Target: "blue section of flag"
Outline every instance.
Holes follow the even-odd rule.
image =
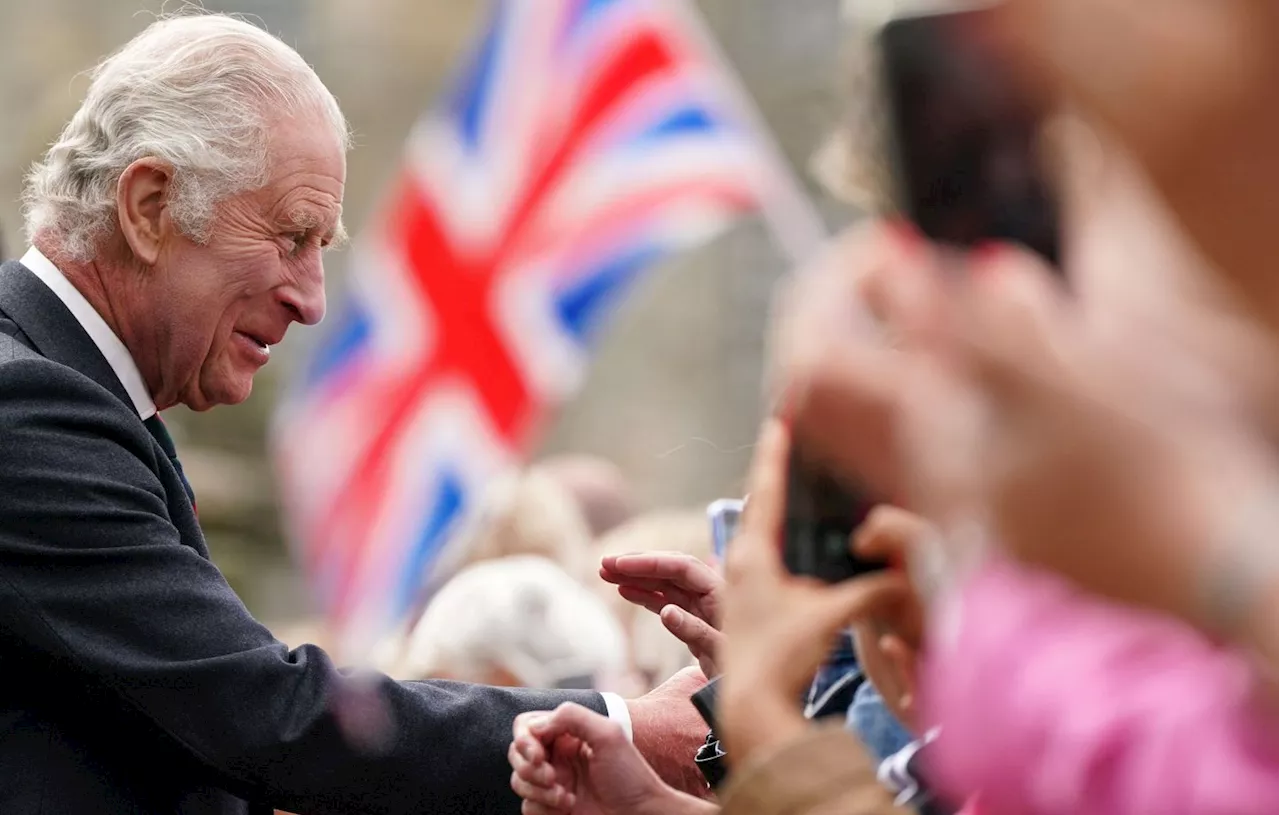
[[[336,319],[331,321],[328,332],[324,336],[309,362],[303,375],[304,387],[311,387],[327,378],[343,366],[350,363],[369,342],[372,336],[373,326],[372,317],[356,296],[351,296],[340,310]]]
[[[664,254],[661,248],[646,244],[630,251],[612,254],[596,268],[557,293],[554,299],[554,309],[564,327],[579,343],[586,343],[605,316],[617,302],[633,278],[648,264]]]
[[[448,539],[448,533],[465,508],[466,498],[466,486],[453,468],[445,467],[441,471],[434,494],[429,502],[430,514],[423,532],[418,541],[411,548],[405,563],[395,601],[396,615],[400,616],[409,610],[419,597],[423,583],[430,576],[431,565],[438,557],[441,549]]]
[[[488,100],[491,93],[500,39],[505,28],[502,18],[506,11],[502,2],[494,4],[492,20],[486,31],[480,44],[458,82],[448,106],[457,125],[464,144],[472,149],[478,146],[483,119],[489,108]]]
[[[710,114],[703,106],[688,106],[673,111],[665,117],[637,134],[634,141],[642,145],[651,141],[677,135],[699,133],[708,133],[718,130],[724,126],[722,122]]]

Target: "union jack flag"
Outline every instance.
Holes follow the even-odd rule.
[[[593,338],[610,310],[642,269],[663,256],[704,241],[740,215],[784,194],[790,182],[682,0],[509,0],[498,2],[477,49],[445,103],[414,126],[392,194],[352,248],[347,297],[277,414],[273,438],[287,524],[300,560],[338,634],[360,639],[396,626],[450,566],[458,529],[485,483],[523,460],[553,408],[574,392],[584,375]]]

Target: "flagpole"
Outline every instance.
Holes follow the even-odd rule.
[[[717,67],[737,113],[755,132],[773,167],[775,188],[762,198],[761,211],[776,243],[792,264],[797,266],[809,258],[827,239],[828,233],[820,214],[774,138],[773,133],[750,95],[740,81],[737,71],[724,53],[701,13],[694,8],[692,0],[657,0],[665,5],[675,17],[682,18],[705,54]]]

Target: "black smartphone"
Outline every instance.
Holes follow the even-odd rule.
[[[813,577],[826,582],[837,582],[885,568],[887,563],[856,558],[850,548],[852,532],[860,526],[877,502],[865,491],[834,476],[829,469],[802,452],[798,445],[793,444],[788,464],[783,532],[783,559],[788,570],[793,574]]]
[[[1044,114],[1023,89],[988,37],[989,8],[899,18],[888,23],[879,34],[881,73],[888,117],[889,147],[899,208],[932,241],[968,248],[990,240],[1017,242],[1038,253],[1059,270],[1059,210],[1041,146]]]

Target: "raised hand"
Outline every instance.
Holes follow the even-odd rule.
[[[689,554],[676,552],[649,552],[606,557],[602,561],[600,575],[605,581],[617,585],[619,593],[623,598],[658,615],[667,629],[688,646],[704,674],[710,677],[719,673],[716,657],[723,639],[717,628],[724,580],[719,573],[708,564]]]
[[[785,495],[785,475],[789,440],[787,430],[776,420],[768,420],[761,435],[752,466],[750,498],[741,531],[728,555],[724,615],[725,647],[719,718],[729,760],[737,765],[782,746],[808,727],[796,701],[828,653],[837,631],[883,607],[886,599],[907,592],[905,575],[893,570],[830,585],[789,574],[783,564],[779,545]]]

